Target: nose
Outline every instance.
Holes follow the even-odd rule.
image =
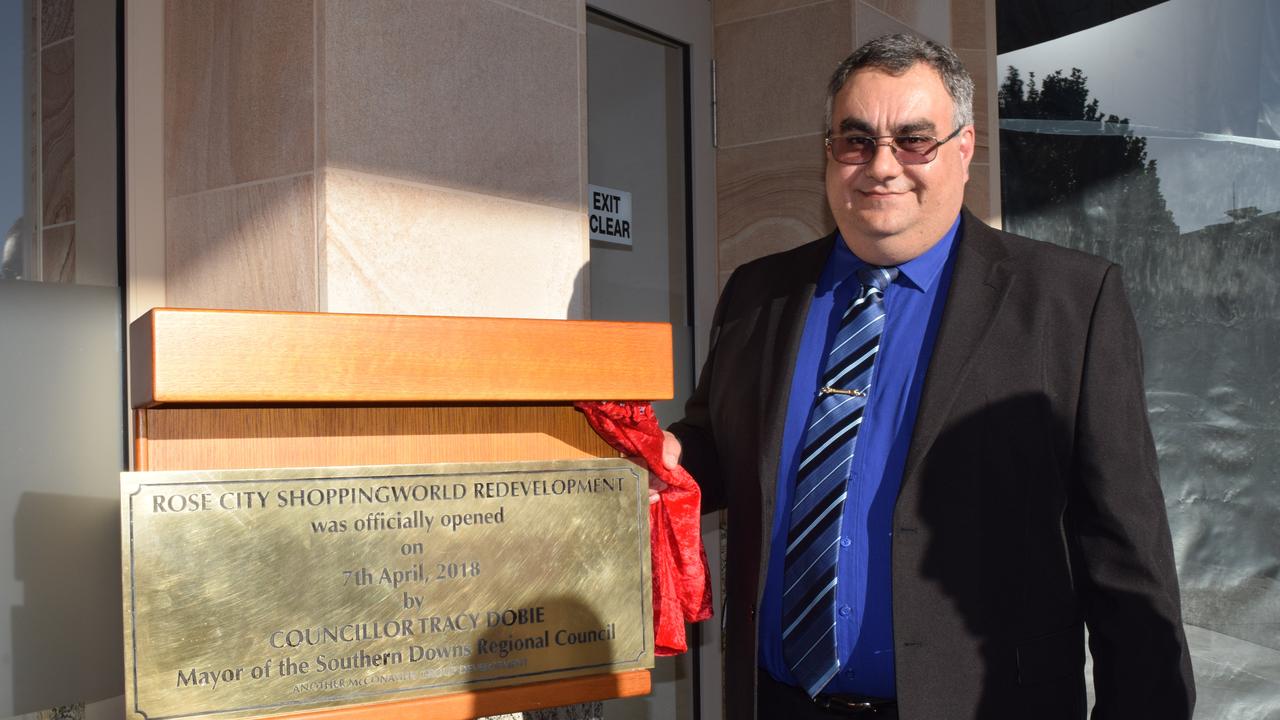
[[[897,160],[891,138],[875,138],[876,146],[874,155],[870,162],[866,165],[867,173],[878,180],[895,177],[902,172],[902,166]]]

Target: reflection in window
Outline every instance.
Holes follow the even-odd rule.
[[[1144,341],[1149,403],[1183,591],[1183,610],[1199,688],[1198,719],[1280,716],[1280,399],[1280,109],[1280,3],[1266,0],[1169,0],[1121,17],[1096,17],[1097,25],[1057,39],[1001,37],[1000,74],[1000,153],[1004,226],[1010,231],[1093,252],[1121,263]],[[1038,4],[1050,15],[1056,2],[1013,2],[1023,22]]]
[[[0,279],[17,279],[25,276],[25,246],[29,241],[26,215],[29,133],[27,122],[28,97],[25,30],[28,25],[25,16],[26,5],[22,2],[0,2],[0,234]]]
[[[0,234],[0,278],[112,286],[118,284],[117,201],[117,136],[115,39],[116,3],[69,0],[0,0]]]

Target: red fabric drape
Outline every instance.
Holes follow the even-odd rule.
[[[655,644],[655,655],[676,655],[687,651],[685,623],[705,620],[713,615],[706,554],[701,539],[700,512],[700,490],[685,468],[667,469],[662,462],[663,434],[649,402],[580,402],[575,404],[598,434],[624,455],[642,458],[654,474],[669,486],[661,494],[658,502],[650,505],[650,521]]]

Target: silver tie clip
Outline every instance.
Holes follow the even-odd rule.
[[[849,389],[833,388],[828,386],[824,386],[819,389],[819,396],[822,397],[828,395],[843,395],[866,398],[866,393],[860,390],[854,389]]]

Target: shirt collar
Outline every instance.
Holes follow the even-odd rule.
[[[956,219],[942,238],[923,254],[898,266],[899,278],[906,280],[909,285],[923,292],[930,291],[940,276],[949,256],[959,230],[961,218],[958,214]],[[840,284],[855,273],[858,268],[868,264],[855,255],[844,240],[842,235],[837,231],[834,245],[827,267],[831,272],[829,277],[836,284]]]

